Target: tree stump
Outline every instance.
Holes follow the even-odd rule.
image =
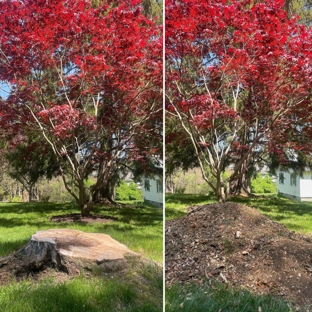
[[[82,269],[92,270],[95,266],[100,267],[101,271],[109,273],[112,272],[120,271],[126,268],[129,257],[134,257],[139,258],[140,255],[130,250],[124,245],[113,239],[109,235],[94,233],[86,233],[81,231],[68,229],[53,229],[49,230],[36,232],[31,238],[27,245],[25,246],[12,256],[0,260],[0,267],[8,264],[12,267],[13,263],[16,274],[37,272],[49,267],[74,275]]]

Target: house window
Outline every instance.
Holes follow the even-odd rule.
[[[292,186],[296,186],[296,174],[294,173],[292,173],[290,177],[290,185]]]
[[[163,186],[162,181],[158,180],[157,183],[157,193],[162,193],[163,191]]]
[[[283,186],[285,178],[284,176],[284,173],[280,173],[279,176],[279,184],[282,184]]]
[[[149,180],[145,180],[144,183],[144,187],[145,191],[150,192],[150,181]]]

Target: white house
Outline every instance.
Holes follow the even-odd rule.
[[[297,174],[291,169],[286,171],[278,170],[277,175],[277,185],[278,193],[283,196],[296,200],[301,201],[312,201],[312,172],[309,170],[305,170],[301,176]]]
[[[142,183],[143,181],[142,186],[144,201],[148,203],[152,204],[156,206],[161,207],[163,206],[163,179],[157,176],[152,177],[154,178],[150,178],[144,177]]]

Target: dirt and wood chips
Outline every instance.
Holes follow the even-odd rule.
[[[200,283],[211,283],[211,281],[218,281],[234,287],[246,289],[256,294],[269,294],[279,296],[298,304],[312,303],[312,239],[288,230],[284,225],[280,224],[261,214],[255,209],[239,204],[229,202],[223,204],[219,203],[208,205],[190,207],[187,215],[176,220],[166,221],[165,238],[166,284],[169,286],[175,283],[185,284],[193,282]]]

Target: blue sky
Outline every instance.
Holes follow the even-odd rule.
[[[5,99],[6,98],[8,97],[9,88],[7,84],[3,82],[0,82],[0,96]]]

